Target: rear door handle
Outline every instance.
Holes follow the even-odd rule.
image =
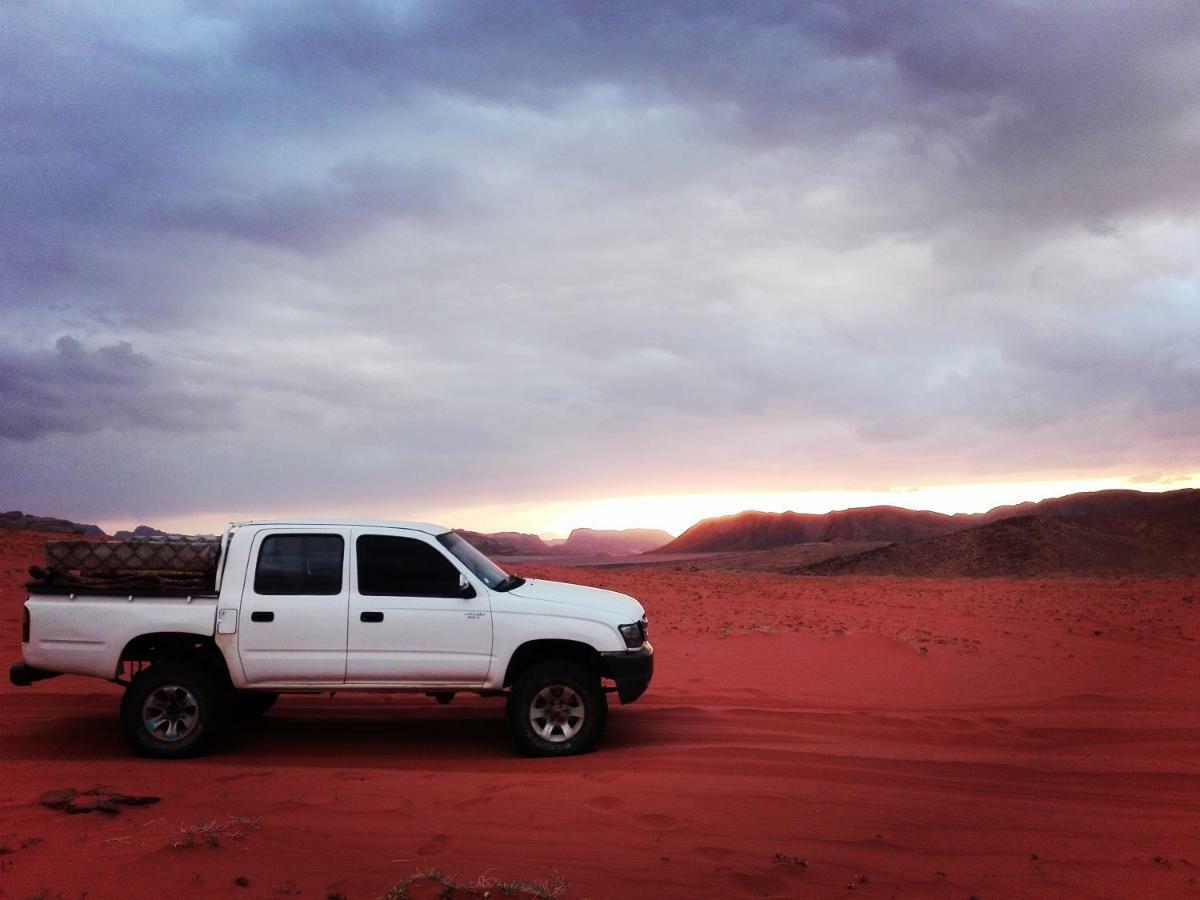
[[[262,622],[266,623],[274,621],[274,611],[255,611],[251,613],[251,622]]]
[[[366,623],[381,623],[384,619],[384,615],[382,612],[374,611],[365,611],[360,614],[360,621]]]

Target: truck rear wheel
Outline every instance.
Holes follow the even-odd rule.
[[[509,694],[507,711],[509,722],[515,741],[524,752],[536,756],[564,756],[585,753],[593,749],[604,729],[607,718],[607,702],[597,674],[572,661],[560,660],[534,664],[518,675]]]
[[[201,667],[179,662],[159,662],[137,675],[125,691],[120,714],[123,731],[134,748],[144,755],[159,758],[183,758],[199,755],[210,749],[218,734],[221,717],[219,708],[221,692],[212,676]]]

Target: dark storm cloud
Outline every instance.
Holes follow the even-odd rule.
[[[443,4],[397,9],[371,4],[310,4],[286,16],[264,13],[249,20],[239,52],[255,70],[303,83],[308,90],[365,104],[405,98],[420,87],[459,92],[490,101],[552,107],[586,84],[619,84],[636,104],[668,99],[708,108],[733,139],[829,146],[865,132],[888,133],[897,141],[897,150],[923,157],[939,177],[960,175],[968,209],[985,200],[1034,218],[1103,217],[1130,207],[1161,204],[1189,209],[1200,187],[1190,173],[1197,144],[1194,117],[1200,70],[1195,63],[1200,17],[1188,0],[1138,4],[1093,2],[1055,4],[924,2],[902,3],[615,3]],[[1123,177],[1101,179],[1116,165]]]
[[[138,434],[132,466],[156,472],[128,503],[284,503],[297,482],[374,498],[384,482],[401,498],[453,502],[545,492],[729,487],[746,479],[790,487],[866,469],[911,482],[945,470],[994,474],[1100,465],[1175,472],[1192,465],[1200,411],[1196,161],[1200,143],[1200,20],[1193,3],[308,3],[152,6],[11,4],[0,10],[0,391],[0,490],[34,508],[58,473],[86,492],[86,454],[113,453],[128,429]],[[196,484],[170,484],[168,455],[197,460]]]
[[[0,345],[0,438],[29,442],[51,434],[86,434],[104,430],[189,431],[210,429],[224,422],[222,408],[204,390],[192,391],[180,382],[179,375],[156,364],[124,341],[91,349],[69,334],[59,337],[50,351],[28,351]]]
[[[153,20],[130,32],[119,17],[17,5],[6,10],[10,86],[0,103],[4,127],[5,269],[29,288],[75,270],[70,246],[86,231],[135,223],[212,229],[279,243],[293,238],[305,249],[371,221],[370,211],[419,214],[445,206],[431,161],[373,162],[378,194],[364,196],[365,179],[346,181],[347,158],[313,159],[303,151],[365,116],[389,123],[424,90],[471,96],[482,102],[554,108],[590,84],[616,85],[634,106],[674,101],[699,108],[721,139],[846,154],[846,143],[874,135],[889,142],[879,177],[916,179],[928,188],[910,196],[893,184],[895,206],[881,226],[901,231],[1003,213],[1021,219],[992,226],[1008,231],[1046,221],[1083,221],[1101,229],[1126,210],[1151,206],[1188,210],[1200,188],[1194,172],[1196,98],[1200,75],[1194,62],[1200,21],[1192,3],[1051,5],[947,3],[904,4],[434,4],[413,6],[363,3],[238,6]],[[859,175],[855,189],[877,186]]]
[[[435,217],[452,204],[453,176],[432,166],[409,169],[369,160],[336,164],[319,183],[297,183],[225,196],[217,192],[175,205],[163,211],[163,225],[210,231],[246,240],[283,246],[314,253],[332,244],[348,242],[387,218]]]

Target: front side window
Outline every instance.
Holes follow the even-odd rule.
[[[335,595],[341,593],[343,568],[344,540],[340,535],[322,534],[277,534],[265,537],[261,544],[255,573],[254,590],[259,595]]]
[[[359,594],[382,596],[462,597],[459,585],[460,572],[438,549],[418,539],[379,535],[364,535],[357,538],[356,545]]]
[[[507,591],[524,584],[524,579],[518,576],[508,574],[456,532],[450,531],[437,535],[436,539],[490,589],[500,591]]]

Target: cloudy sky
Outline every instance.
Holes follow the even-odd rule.
[[[499,3],[15,3],[0,8],[0,506],[104,523],[215,527],[230,517],[311,512],[432,518],[463,527],[552,531],[583,524],[681,527],[689,518],[735,508],[850,505],[855,497],[963,509],[1073,486],[1200,484],[1200,16],[1194,2]]]

